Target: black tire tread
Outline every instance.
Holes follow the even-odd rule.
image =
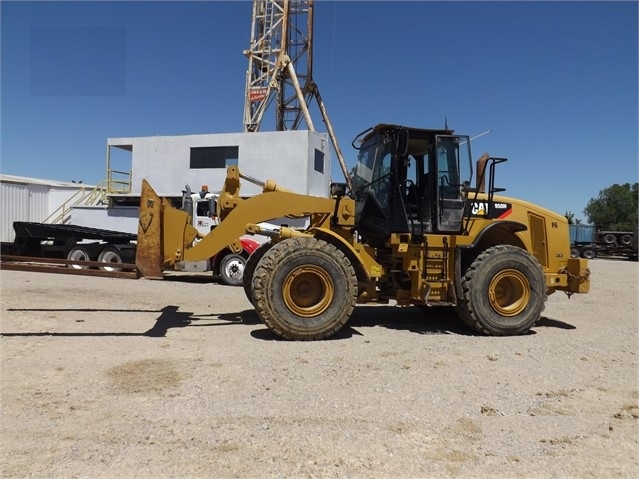
[[[479,317],[475,309],[471,296],[471,291],[478,275],[478,269],[488,261],[491,261],[498,256],[504,255],[508,255],[512,257],[516,255],[527,254],[536,269],[536,276],[540,279],[544,279],[542,288],[545,288],[545,279],[542,267],[534,257],[524,250],[515,246],[509,245],[497,245],[487,249],[477,256],[477,257],[465,273],[462,279],[462,286],[463,296],[458,301],[456,308],[457,315],[466,325],[482,334],[496,336],[515,335],[525,333],[538,321],[539,317],[532,318],[524,324],[520,325],[518,328],[505,330],[498,330],[494,328],[488,328],[482,318]],[[547,296],[544,291],[542,295],[540,313],[545,307],[545,303]],[[530,287],[535,288],[534,283]]]
[[[245,265],[243,280],[243,288],[246,296],[250,303],[253,304],[252,289],[252,283],[255,270],[259,262],[267,251],[271,248],[272,244],[268,242],[258,247],[249,257]]]
[[[253,303],[259,317],[269,329],[282,338],[292,340],[315,340],[328,338],[341,329],[348,320],[354,308],[357,297],[357,279],[355,271],[351,263],[341,251],[333,245],[325,241],[310,237],[297,237],[278,242],[267,251],[259,262],[253,275],[252,288]],[[272,306],[273,302],[270,296],[272,290],[271,283],[276,268],[293,257],[313,253],[319,253],[330,258],[345,273],[346,291],[338,291],[335,297],[344,302],[339,312],[337,322],[332,323],[329,327],[312,333],[295,331],[288,329]]]

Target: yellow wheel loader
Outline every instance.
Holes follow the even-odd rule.
[[[246,233],[267,235],[271,238],[249,257],[244,272],[244,290],[262,321],[277,335],[292,340],[315,340],[329,337],[345,326],[357,303],[388,303],[391,299],[399,305],[454,307],[461,320],[480,333],[492,335],[513,335],[525,333],[539,320],[548,295],[563,290],[568,296],[589,291],[589,273],[587,259],[571,258],[568,222],[564,217],[530,203],[497,195],[502,189],[495,187],[495,166],[507,160],[483,155],[477,162],[474,182],[469,136],[456,135],[451,129],[436,130],[381,124],[362,132],[352,144],[360,152],[349,184],[331,184],[330,198],[315,197],[286,191],[271,181],[262,182],[240,173],[237,167],[230,167],[216,207],[221,224],[204,237],[191,227],[187,212],[172,208],[167,200],[159,198],[148,183],[143,181],[136,264],[143,277],[160,278],[163,270],[179,261],[196,261],[208,258],[229,245],[239,249],[238,238]],[[307,227],[266,230],[257,224],[280,217],[307,218]],[[247,198],[240,196],[240,180],[260,184],[264,193]]]

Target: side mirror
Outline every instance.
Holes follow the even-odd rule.
[[[331,183],[330,186],[330,196],[333,197],[341,197],[346,195],[347,184],[345,183]]]
[[[476,181],[476,188],[478,192],[483,193],[485,192],[485,176],[486,164],[490,157],[488,153],[485,153],[477,160],[476,165],[477,172]]]
[[[209,207],[209,216],[211,217],[216,216],[218,215],[217,208],[217,202],[215,198],[210,198],[208,199]]]

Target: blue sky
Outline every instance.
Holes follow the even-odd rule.
[[[473,2],[317,1],[315,6],[314,75],[349,167],[356,159],[350,142],[358,133],[377,123],[395,123],[427,128],[448,126],[471,137],[492,130],[472,143],[475,160],[484,152],[510,159],[499,167],[496,185],[507,188],[506,194],[534,202],[562,214],[569,211],[584,221],[583,207],[603,189],[615,183],[638,182],[638,2]],[[1,173],[97,184],[105,175],[106,139],[112,137],[235,132],[242,131],[245,79],[248,61],[241,52],[250,45],[251,1],[149,2],[1,2]],[[273,130],[273,110],[267,113],[261,130]],[[333,161],[333,179],[343,178],[337,161]],[[320,116],[314,117],[317,129],[324,131]]]

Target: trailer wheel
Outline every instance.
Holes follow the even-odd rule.
[[[239,254],[229,254],[224,256],[220,262],[220,276],[224,284],[231,286],[240,286],[243,282],[243,276],[246,262],[246,258]]]
[[[70,249],[67,255],[67,260],[76,261],[90,261],[91,259],[88,250],[85,246],[76,245]],[[74,269],[88,269],[89,267],[85,265],[71,264],[67,267]]]
[[[570,251],[571,257],[572,258],[579,258],[580,254],[580,252],[578,248],[574,247],[572,247]]]
[[[247,260],[244,270],[243,281],[243,287],[247,298],[251,304],[253,304],[252,289],[252,282],[255,270],[257,265],[264,255],[272,245],[269,241],[263,244],[253,251]]]
[[[276,334],[286,339],[299,340],[312,340],[330,337],[340,329],[348,320],[354,308],[357,297],[357,279],[353,266],[343,253],[334,246],[322,240],[310,237],[296,237],[279,242],[270,248],[259,262],[253,275],[253,304],[260,318]]]
[[[104,271],[114,272],[122,270],[121,268],[114,265],[123,263],[122,258],[120,251],[116,248],[112,246],[107,246],[101,250],[98,256],[98,261],[103,263],[107,263],[109,265],[101,266],[100,265],[100,269]]]
[[[632,242],[633,239],[631,235],[626,234],[621,236],[620,241],[623,246],[630,246]]]
[[[586,248],[582,250],[581,255],[584,258],[589,259],[593,259],[597,257],[597,254],[595,250],[591,248]]]
[[[483,334],[498,335],[514,335],[526,333],[539,318],[545,306],[547,288],[542,268],[536,259],[523,249],[510,245],[497,245],[486,250],[477,257],[465,274],[462,280],[463,295],[456,308],[459,316],[464,322]]]

